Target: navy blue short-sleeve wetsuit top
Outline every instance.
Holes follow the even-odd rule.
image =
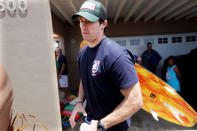
[[[78,59],[79,70],[85,95],[85,99],[87,100],[88,111],[95,119],[99,120],[103,118],[110,113],[121,103],[124,97],[119,90],[130,87],[137,83],[138,79],[137,74],[135,70],[134,63],[127,51],[120,46],[115,42],[106,37],[95,47],[93,48],[86,46],[79,52]],[[128,126],[126,121],[122,123],[113,127],[108,130],[117,131],[122,131],[127,130]]]

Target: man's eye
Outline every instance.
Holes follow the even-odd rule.
[[[86,23],[86,21],[80,20],[80,23]]]
[[[81,20],[79,18],[79,22],[81,23],[90,24],[88,23],[93,23],[93,22]]]

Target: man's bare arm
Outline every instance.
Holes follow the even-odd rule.
[[[178,68],[176,67],[175,66],[174,70],[180,82],[181,78],[181,75]]]
[[[63,71],[64,72],[66,65],[67,64],[62,64],[62,67],[59,75],[62,75]]]
[[[9,79],[7,74],[1,65],[0,66],[0,131],[5,131],[7,130],[9,125],[11,121],[11,109],[13,98],[13,91],[11,85],[11,83]]]
[[[142,107],[143,103],[141,91],[139,82],[135,84],[135,85],[125,89],[122,89],[121,92],[125,98],[124,99],[115,109],[114,111],[105,117],[106,118],[101,119],[101,123],[104,125],[105,129],[107,129],[126,120],[139,110]]]
[[[82,85],[82,81],[80,79],[79,90],[78,97],[78,101],[82,101],[83,103],[84,97],[84,90]]]

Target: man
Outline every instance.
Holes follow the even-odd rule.
[[[151,71],[152,73],[156,73],[156,70],[158,65],[161,58],[161,55],[160,57],[159,53],[152,49],[152,45],[151,43],[147,43],[147,50],[145,51],[144,52],[142,56],[142,60],[144,67]]]
[[[68,96],[68,71],[66,57],[62,54],[62,50],[58,48],[57,50],[56,48],[57,57],[57,61],[59,66],[57,67],[58,69],[58,74],[57,72],[58,77],[59,87],[60,87],[60,91],[63,91],[64,93],[64,97],[67,98]],[[65,103],[66,103],[65,99],[64,102]]]
[[[134,63],[129,54],[126,50],[122,48],[116,43],[108,38],[104,36],[104,31],[107,25],[107,18],[105,9],[101,3],[93,0],[89,0],[84,2],[80,9],[80,11],[71,17],[74,19],[78,18],[80,25],[81,32],[84,40],[88,41],[88,46],[86,46],[79,52],[78,59],[79,68],[81,80],[80,81],[79,88],[78,101],[74,109],[70,118],[70,122],[73,129],[76,123],[74,119],[77,113],[78,112],[82,112],[86,116],[88,120],[91,120],[91,124],[86,127],[85,131],[100,131],[104,130],[113,131],[125,131],[129,128],[128,124],[130,117],[140,109],[143,103],[142,98],[140,87],[137,75],[134,67]],[[86,112],[82,104],[85,98],[87,101]]]
[[[10,124],[11,124],[11,110],[13,98],[13,91],[10,80],[9,79],[7,74],[2,66],[0,64],[0,131],[6,131],[10,129],[8,129]]]

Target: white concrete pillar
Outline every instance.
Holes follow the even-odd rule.
[[[35,115],[37,119],[46,125],[50,129],[48,130],[57,131],[61,130],[61,119],[59,106],[58,91],[56,74],[55,59],[53,47],[52,28],[52,24],[50,8],[48,0],[27,0],[28,6],[27,12],[20,13],[18,6],[13,14],[8,11],[0,12],[0,62],[5,68],[12,82],[14,93],[13,111],[14,113],[13,115],[22,113]],[[19,0],[12,0],[16,2]],[[3,0],[6,2],[7,0]]]

